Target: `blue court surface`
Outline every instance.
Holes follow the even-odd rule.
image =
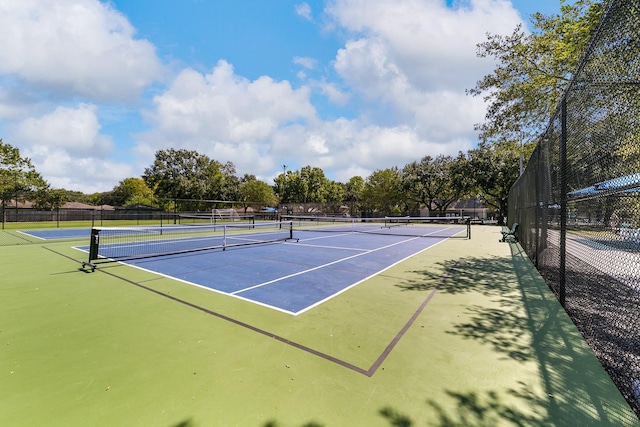
[[[327,234],[310,232],[298,232],[296,236],[299,240],[243,247],[231,247],[224,250],[215,250],[126,261],[126,264],[194,285],[265,306],[294,315],[300,314],[343,292],[367,279],[416,254],[432,247],[447,238],[417,237],[352,233]],[[451,227],[451,235],[460,232],[460,228]]]
[[[19,230],[20,233],[43,240],[70,239],[85,238],[89,239],[91,232],[91,228],[55,228],[53,229],[45,229],[23,230]]]

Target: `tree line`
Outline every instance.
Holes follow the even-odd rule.
[[[392,167],[374,171],[369,177],[354,176],[345,183],[337,182],[326,177],[321,167],[305,166],[298,170],[285,170],[274,179],[272,184],[264,182],[249,174],[238,176],[232,162],[222,163],[196,151],[183,149],[164,149],[156,152],[153,164],[146,168],[142,176],[123,179],[110,191],[91,195],[63,190],[51,189],[33,167],[29,159],[20,156],[18,149],[0,141],[0,193],[3,203],[19,198],[32,200],[39,209],[53,209],[69,201],[80,201],[98,205],[105,204],[119,206],[141,204],[171,209],[197,208],[197,201],[215,200],[265,206],[294,203],[323,203],[336,206],[347,205],[353,213],[364,211],[390,215],[396,215],[415,212],[424,207],[442,215],[453,202],[465,198],[478,196],[500,216],[506,213],[508,189],[517,177],[520,147],[515,146],[480,144],[478,148],[453,156],[440,155],[435,157],[427,155],[402,167]]]

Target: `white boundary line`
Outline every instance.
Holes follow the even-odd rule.
[[[391,268],[421,253],[434,247],[447,240],[448,239],[443,239],[425,248],[402,259],[372,274],[360,280],[321,300],[299,311],[294,313],[294,317],[316,307],[325,302],[328,301],[352,288],[373,277],[378,275]]]
[[[22,230],[16,230],[16,232],[30,237],[38,239],[43,241],[47,241],[51,239],[49,239],[45,238],[34,235]]]
[[[422,238],[428,234],[421,236],[417,236],[377,248],[368,250],[362,249],[363,252],[343,258],[296,273],[285,276],[269,281],[233,292],[228,292],[202,285],[159,272],[126,262],[118,261],[118,263],[190,285],[194,286],[223,295],[229,296],[281,312],[290,315],[297,316],[330,300],[369,279],[407,260],[448,240],[448,238],[444,238],[387,266],[380,270],[371,274],[352,284],[343,288],[327,297],[312,304],[299,311],[292,311],[258,301],[238,295],[239,293],[258,288],[290,278],[301,275],[365,255]],[[312,240],[335,237],[335,234],[330,236],[313,238],[304,240]],[[301,243],[283,242],[286,245],[298,245]],[[336,249],[355,250],[351,248],[332,247]],[[304,245],[307,246],[318,247],[314,245]]]
[[[254,289],[269,285],[289,278],[298,276],[327,267],[352,259],[415,240],[423,238],[421,237],[414,237],[374,249],[364,251],[364,252],[346,257],[318,266],[272,280],[230,293],[230,295],[239,296],[238,294]],[[296,316],[305,312],[333,298],[367,280],[372,277],[376,276],[400,263],[429,249],[432,248],[445,241],[447,239],[443,239],[419,251],[409,255],[404,258],[393,263],[378,271],[373,273],[368,276],[309,306],[297,312],[289,312]]]
[[[374,249],[368,250],[364,252],[353,255],[346,257],[321,265],[305,270],[285,276],[259,284],[255,285],[233,292],[234,295],[240,293],[258,288],[277,282],[293,277],[301,275],[317,270],[336,264],[355,258],[372,253],[410,241],[421,238],[420,237],[416,237],[391,244]]]

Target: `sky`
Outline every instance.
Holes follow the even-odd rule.
[[[490,60],[476,57],[476,45],[486,39],[487,33],[508,35],[520,23],[528,29],[532,12],[559,13],[559,0],[136,0],[0,0],[0,140],[20,149],[52,187],[88,193],[110,191],[125,178],[140,177],[153,162],[156,151],[170,148],[194,150],[222,163],[234,163],[238,177],[249,173],[268,183],[285,170],[298,170],[305,166],[320,167],[328,178],[344,183],[357,174],[365,178],[376,170],[403,166],[425,156],[454,155],[478,144],[474,124],[482,122],[486,107],[482,99],[464,94],[496,65]]]

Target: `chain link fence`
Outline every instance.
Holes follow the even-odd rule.
[[[543,276],[635,412],[640,416],[640,35],[640,0],[613,0],[607,2],[603,17],[557,111],[544,134],[540,138],[523,174],[512,188],[509,197],[509,225],[519,223],[517,236],[523,248]]]
[[[190,224],[215,223],[219,221],[244,222],[270,221],[278,219],[277,209],[264,207],[261,203],[212,200],[173,199],[169,200],[161,200],[154,206],[139,204],[122,207],[106,206],[91,206],[73,202],[71,205],[83,205],[83,207],[71,207],[66,205],[58,208],[46,209],[39,209],[26,202],[0,203],[0,246],[28,244],[41,242],[41,240],[31,235],[28,230],[56,228],[90,228],[96,226],[160,226],[176,224]],[[28,199],[26,195],[21,199]]]

